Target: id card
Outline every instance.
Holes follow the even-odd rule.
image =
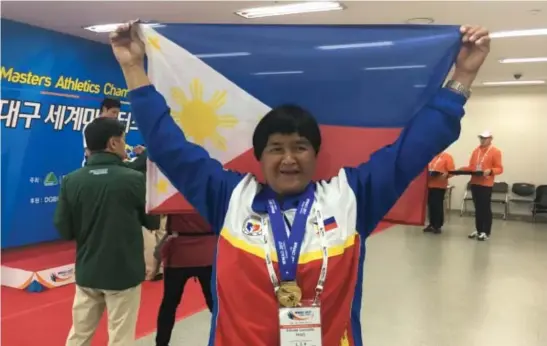
[[[302,304],[305,306],[293,308],[279,308],[280,334],[280,346],[321,346],[322,344],[321,322],[320,307],[318,306],[311,306],[311,304]]]

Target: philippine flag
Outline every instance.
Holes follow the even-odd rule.
[[[356,165],[367,160],[374,151],[393,142],[418,110],[444,82],[460,48],[460,29],[455,26],[379,26],[207,25],[166,24],[156,29],[142,25],[141,33],[146,45],[149,75],[152,82],[165,97],[175,120],[189,140],[201,145],[227,168],[244,172],[252,172],[260,178],[259,168],[252,152],[252,133],[257,123],[271,108],[284,103],[295,103],[308,109],[321,124],[323,142],[319,158],[319,170],[315,178],[326,178],[336,174],[340,167]],[[147,177],[147,209],[153,213],[188,213],[192,208],[153,163],[149,161]],[[422,224],[425,215],[426,175],[422,174],[410,186],[386,218],[397,223]]]

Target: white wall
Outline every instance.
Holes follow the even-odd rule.
[[[462,132],[459,140],[446,150],[453,155],[457,167],[467,165],[470,156],[474,148],[478,146],[478,134],[487,129],[492,131],[494,137],[493,144],[501,150],[504,167],[504,173],[495,180],[511,184],[515,182],[528,182],[536,184],[547,184],[547,88],[542,86],[534,87],[521,87],[509,88],[505,87],[475,89],[471,98],[466,106],[466,115],[462,122]],[[468,177],[460,176],[451,179],[451,184],[455,186],[452,193],[452,209],[459,209]]]

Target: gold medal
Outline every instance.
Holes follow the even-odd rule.
[[[283,307],[296,307],[300,304],[302,297],[302,292],[298,285],[297,285],[296,281],[290,281],[286,282],[282,282],[276,294],[279,304]]]

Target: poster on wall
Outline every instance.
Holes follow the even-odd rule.
[[[128,145],[141,144],[136,125],[132,119],[124,81],[109,46],[13,22],[2,20],[1,102],[0,124],[2,152],[1,160],[2,196],[2,249],[59,239],[52,221],[62,177],[81,166],[83,155],[83,127],[100,114],[100,105],[105,97],[121,99],[122,107],[119,119],[126,124]]]

